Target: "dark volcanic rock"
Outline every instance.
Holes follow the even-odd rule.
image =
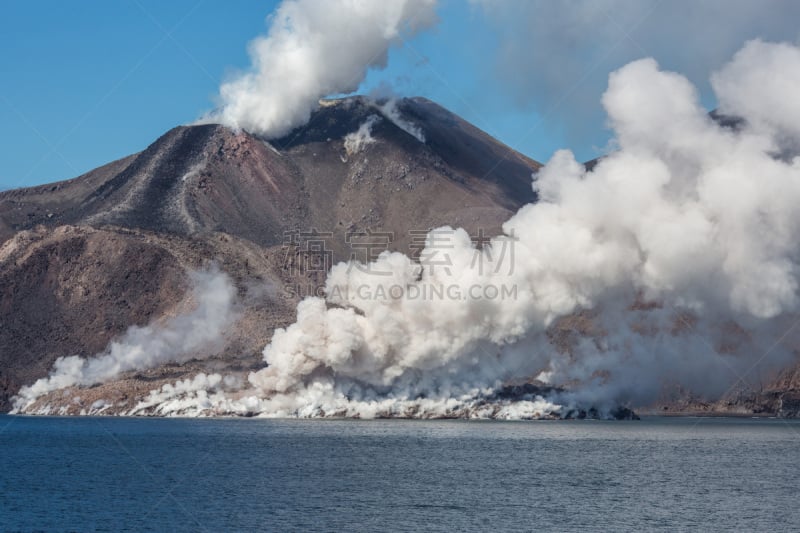
[[[777,412],[777,416],[783,418],[800,418],[800,391],[793,391],[791,392],[787,392],[781,395],[780,398]]]
[[[534,400],[537,396],[546,398],[555,393],[564,392],[562,388],[549,386],[539,382],[535,383],[510,384],[498,389],[487,401],[502,400],[513,401]],[[631,409],[623,406],[619,406],[607,412],[596,408],[582,409],[575,409],[561,414],[564,419],[587,419],[609,418],[617,420],[640,420],[639,416]]]
[[[625,420],[640,420],[640,417],[632,410],[623,406],[619,406],[608,411],[600,410],[594,407],[587,409],[577,409],[567,412],[564,416],[565,419],[576,419],[580,420],[587,419],[602,419]]]
[[[610,415],[613,419],[620,420],[640,420],[640,418],[632,409],[622,406],[620,406],[610,411]]]
[[[537,396],[545,396],[559,389],[542,384],[524,383],[522,384],[512,384],[504,386],[495,392],[493,398],[498,399],[516,400],[531,399]]]

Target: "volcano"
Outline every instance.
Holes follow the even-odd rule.
[[[264,367],[262,351],[276,329],[293,324],[300,299],[320,293],[331,265],[352,259],[367,262],[386,249],[415,257],[428,230],[447,225],[466,229],[478,247],[521,207],[537,200],[531,180],[541,164],[515,151],[440,106],[423,98],[402,99],[390,114],[385,105],[360,96],[322,101],[306,125],[279,139],[268,139],[215,124],[181,126],[170,130],[143,151],[108,164],[73,179],[35,187],[0,192],[0,410],[7,411],[20,388],[46,376],[59,358],[71,356],[92,357],[134,326],[163,323],[192,307],[191,272],[214,265],[233,279],[239,302],[235,322],[226,330],[222,343],[188,360],[120,374],[116,379],[69,394],[51,393],[44,400],[56,413],[79,414],[92,405],[114,406],[109,412],[127,412],[159,387],[206,372],[245,373]],[[673,397],[660,410],[680,412],[729,412],[797,416],[800,411],[800,372],[790,367],[759,391],[735,389],[717,403],[702,403],[686,395]],[[598,334],[589,311],[559,319],[547,333],[553,349],[566,350],[580,338]],[[522,375],[519,383],[502,390],[540,390]]]
[[[497,234],[502,223],[521,206],[535,200],[530,177],[541,165],[504,145],[447,110],[423,98],[403,99],[396,108],[405,120],[425,132],[424,143],[382,113],[378,104],[362,97],[323,101],[307,125],[280,139],[267,140],[216,124],[174,127],[141,152],[110,163],[71,180],[0,193],[0,410],[6,410],[20,387],[46,375],[57,358],[71,355],[92,356],[129,328],[172,317],[187,302],[188,272],[213,262],[233,278],[244,304],[241,316],[226,337],[225,347],[210,359],[128,376],[123,391],[135,384],[182,377],[203,368],[251,368],[263,366],[260,353],[275,328],[287,326],[294,320],[297,301],[323,284],[327,267],[355,256],[350,236],[371,233],[381,236],[363,254],[389,249],[413,255],[415,243],[428,229],[448,224],[481,236]],[[355,152],[344,140],[369,119],[373,122],[369,140]],[[309,249],[308,242],[321,244],[321,249]]]

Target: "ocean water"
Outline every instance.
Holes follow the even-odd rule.
[[[132,419],[128,418],[46,418],[0,416],[0,531],[427,531],[727,530],[750,531],[800,530],[799,473],[800,425],[797,421],[737,419],[647,418],[640,421],[552,421],[530,422]]]

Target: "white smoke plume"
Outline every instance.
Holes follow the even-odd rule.
[[[723,70],[712,76],[712,84],[719,98],[721,112],[730,115],[737,113],[747,117],[750,127],[760,133],[780,141],[800,138],[800,100],[790,96],[792,90],[800,85],[800,70],[790,66],[800,64],[800,49],[795,45],[766,43],[759,40],[750,42],[736,54],[732,62]]]
[[[266,399],[250,390],[241,390],[242,384],[237,377],[200,373],[191,378],[184,379],[152,391],[132,409],[122,413],[131,416],[177,416],[254,415],[271,418],[297,417],[304,418],[334,417],[339,418],[432,418],[452,417],[476,419],[532,419],[560,417],[569,413],[533,392],[513,398],[481,395],[493,392],[476,390],[458,397],[400,399],[384,396],[364,397],[360,399],[349,398],[336,391],[330,383],[315,382],[299,393],[272,395]],[[51,413],[49,406],[43,406],[40,414]],[[81,414],[99,414],[93,405],[91,410]],[[108,408],[102,403],[101,408]]]
[[[397,100],[396,98],[391,98],[384,104],[380,108],[381,113],[390,121],[405,132],[414,137],[421,143],[425,143],[425,135],[421,128],[416,124],[404,118],[398,109]]]
[[[158,322],[143,327],[131,326],[122,337],[111,342],[103,352],[90,358],[71,356],[58,358],[49,376],[38,380],[32,385],[22,387],[14,401],[14,412],[22,412],[38,398],[50,392],[72,386],[89,386],[107,381],[127,371],[148,369],[170,362],[183,362],[195,357],[213,355],[215,350],[220,349],[225,329],[234,320],[236,313],[235,305],[236,290],[226,274],[213,267],[209,270],[193,272],[189,275],[193,284],[191,298],[193,309],[185,314],[180,314],[162,323]]]
[[[235,389],[241,386],[238,380],[232,376],[223,376],[217,373],[211,374],[199,373],[193,377],[178,381],[173,384],[165,384],[159,389],[152,391],[127,414],[131,415],[152,414],[163,416],[168,416],[172,414],[189,415],[200,415],[210,410],[222,401],[227,401],[222,389]]]
[[[357,130],[346,135],[344,139],[344,144],[345,150],[348,155],[352,155],[364,149],[366,146],[375,142],[375,140],[372,136],[373,127],[384,118],[388,120],[396,126],[416,139],[421,143],[425,143],[425,136],[423,130],[418,125],[403,117],[398,107],[398,103],[397,98],[393,97],[380,104],[375,101],[370,101],[370,105],[375,107],[383,116],[372,114],[361,124]]]
[[[307,122],[319,99],[327,95],[353,92],[358,88],[370,68],[385,68],[390,47],[401,44],[403,38],[408,38],[436,23],[435,0],[333,0],[322,2],[314,0],[285,0],[271,17],[268,34],[251,41],[249,48],[252,64],[252,69],[223,84],[220,89],[221,108],[202,119],[206,122],[217,122],[271,138],[278,137]]]
[[[388,404],[459,401],[491,390],[507,379],[543,375],[553,384],[570,384],[570,392],[549,399],[562,402],[651,401],[660,387],[672,383],[717,395],[759,361],[766,336],[776,340],[798,306],[798,249],[795,236],[800,227],[800,159],[779,154],[782,147],[800,142],[796,96],[800,91],[800,50],[792,45],[752,41],[712,78],[723,110],[744,120],[737,131],[713,121],[699,103],[696,88],[682,75],[661,70],[653,59],[638,60],[612,73],[602,101],[620,148],[588,171],[566,150],[558,151],[534,178],[539,203],[525,206],[502,226],[505,234],[478,250],[465,231],[442,228],[431,233],[421,257],[448,257],[447,267],[385,251],[368,269],[339,264],[332,268],[326,286],[327,300],[310,297],[299,304],[296,324],[276,331],[263,356],[269,367],[251,374],[248,381],[259,390],[263,409],[297,415]],[[582,310],[594,310],[597,333],[578,340],[567,354],[547,342],[546,332],[558,319]],[[444,297],[430,293],[443,286]]]
[[[683,73],[705,95],[710,95],[709,74],[721,68],[744,43],[755,38],[796,42],[800,36],[796,22],[800,16],[800,3],[793,0],[709,0],[700,2],[692,0],[573,0],[565,3],[542,0],[471,0],[477,16],[496,36],[495,46],[487,51],[492,61],[474,60],[475,53],[459,58],[457,49],[448,59],[465,62],[464,68],[483,73],[471,101],[484,115],[499,110],[492,105],[499,100],[506,106],[514,102],[516,112],[535,112],[548,123],[548,130],[564,131],[568,141],[579,147],[604,146],[608,133],[602,129],[603,110],[597,102],[605,87],[607,73],[641,57],[653,57],[665,68]],[[581,156],[588,159],[597,153],[584,148]],[[465,47],[464,55],[472,51]]]
[[[366,147],[366,145],[374,143],[375,139],[371,136],[373,126],[382,119],[377,115],[370,115],[359,127],[357,130],[346,135],[344,139],[344,146],[347,154],[350,155],[356,154]]]

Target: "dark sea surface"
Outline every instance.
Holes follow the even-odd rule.
[[[46,418],[0,416],[0,531],[366,531],[701,530],[776,531],[800,530],[800,421],[738,419],[648,418],[638,421],[543,421],[539,422],[227,420],[96,418]]]

